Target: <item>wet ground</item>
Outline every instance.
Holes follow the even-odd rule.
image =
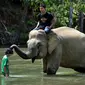
[[[0,85],[85,85],[85,74],[83,74],[73,71],[75,70],[60,67],[58,71],[55,76],[47,76],[47,75],[43,73],[42,68],[42,60],[36,60],[33,65],[31,62],[31,60],[25,60],[21,59],[14,51],[14,54],[13,55],[9,57],[9,60],[10,64],[9,62],[10,70],[10,77],[8,78],[4,78],[0,72]],[[0,51],[0,63],[2,58],[2,57],[4,54],[4,52],[5,48],[1,48]]]

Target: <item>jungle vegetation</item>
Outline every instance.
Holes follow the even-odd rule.
[[[75,28],[78,27],[79,23],[78,25],[79,19],[79,14],[81,11],[84,15],[85,11],[85,0],[0,0],[0,46],[10,45],[14,43],[17,44],[21,45],[25,45],[28,38],[28,35],[31,30],[36,26],[37,22],[37,15],[39,12],[39,4],[41,3],[45,3],[47,7],[46,6],[47,10],[47,11],[51,12],[56,18],[56,22],[55,27],[65,26],[69,26],[70,12],[70,8],[72,8],[72,20],[71,27]]]

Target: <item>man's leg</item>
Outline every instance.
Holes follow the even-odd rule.
[[[47,35],[51,30],[51,29],[47,27],[46,26],[44,30]]]

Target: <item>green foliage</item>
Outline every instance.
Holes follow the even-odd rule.
[[[39,12],[39,7],[40,3],[44,3],[43,2],[46,4],[46,8],[48,12],[50,12],[55,16],[57,21],[56,22],[56,27],[64,26],[68,26],[69,22],[69,11],[71,6],[73,9],[73,23],[72,27],[75,27],[77,25],[77,21],[79,13],[79,12],[83,11],[81,12],[85,12],[85,0],[20,0],[22,3],[22,10],[19,9],[19,11],[25,12],[23,15],[23,13],[21,14],[23,19],[23,17],[26,17],[26,22],[25,20],[24,24],[22,22],[22,26],[21,26],[17,27],[17,26],[9,27],[9,30],[13,35],[14,33],[17,34],[16,31],[18,31],[21,33],[19,34],[18,34],[20,39],[20,43],[25,43],[27,41],[28,37],[28,32],[33,29],[36,25],[37,23],[36,24],[37,20],[37,16],[40,11]],[[20,29],[22,28],[24,28],[25,25],[25,28],[27,29]],[[13,12],[9,13],[10,14]],[[19,24],[18,22],[17,25]],[[16,13],[18,14],[18,12]],[[16,15],[18,16],[20,15]],[[19,17],[21,18],[21,16]],[[18,18],[17,20],[19,20]],[[18,27],[20,27],[22,27],[20,28]],[[15,38],[15,35],[14,36]]]
[[[77,23],[78,15],[80,11],[85,12],[85,2],[82,2],[82,0],[79,0],[79,1],[75,0],[71,2],[69,0],[64,0],[64,2],[63,3],[60,3],[59,1],[61,0],[58,0],[54,3],[50,5],[49,4],[47,10],[52,12],[52,13],[54,13],[55,17],[57,18],[57,22],[56,22],[56,25],[58,28],[59,26],[68,26],[69,23],[69,9],[71,5],[71,7],[73,7],[73,15],[72,16],[73,16],[73,27],[75,27],[74,23]],[[50,4],[52,1],[50,1]],[[58,4],[55,3],[58,2]],[[62,1],[63,1],[63,0]]]
[[[61,5],[63,4],[61,4],[57,6],[55,5],[53,6],[53,10],[52,10],[54,13],[57,19],[57,21],[56,25],[59,26],[66,26],[67,25],[69,20],[68,21],[69,9],[69,5],[65,4]]]
[[[32,20],[28,20],[27,23],[27,25],[34,26],[36,22],[37,21],[35,21],[31,19]]]
[[[23,0],[25,4],[26,3],[29,4],[32,8],[34,13],[33,13],[35,18],[36,18],[38,13],[39,13],[39,4],[43,2],[47,5],[47,11],[48,11],[54,14],[55,17],[57,18],[56,27],[63,26],[68,26],[69,22],[69,10],[70,6],[73,7],[73,23],[75,23],[77,21],[79,12],[81,11],[85,12],[85,1],[83,0]],[[32,24],[32,21],[28,21],[27,23]],[[75,27],[74,25],[73,27]]]

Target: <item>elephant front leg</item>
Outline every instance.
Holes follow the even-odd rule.
[[[47,63],[48,61],[47,66],[47,74],[50,75],[55,75],[57,70],[58,70],[58,69],[60,65],[60,63],[62,52],[61,45],[59,49],[58,47],[48,56]]]
[[[57,70],[58,70],[59,66],[59,64],[57,63],[49,63],[47,66],[47,75],[55,75]]]
[[[49,63],[47,66],[47,75],[55,75],[57,70],[58,70],[59,66],[56,62],[55,64],[53,63]]]
[[[46,73],[47,73],[47,57],[43,58],[43,72]]]
[[[51,74],[55,74],[56,72],[57,71],[53,68],[52,64],[54,63],[50,64],[51,62],[49,64],[49,59],[51,58],[47,59],[47,57],[44,58],[43,59],[43,72],[49,74],[47,75]],[[48,61],[48,65],[47,63]],[[49,55],[48,54],[48,56],[49,56]]]

